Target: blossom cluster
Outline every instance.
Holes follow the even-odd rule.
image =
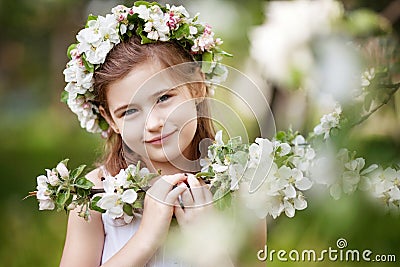
[[[93,202],[96,206],[105,211],[105,213],[113,219],[119,218],[123,218],[126,223],[128,223],[134,218],[133,211],[136,208],[142,208],[143,206],[144,189],[148,186],[148,181],[158,175],[151,174],[147,168],[140,168],[140,163],[137,165],[130,165],[125,169],[123,169],[115,176],[108,175],[104,178],[103,183],[104,193],[100,196],[94,196]]]
[[[385,168],[377,167],[366,177],[365,185],[365,189],[369,191],[374,198],[380,199],[386,204],[388,208],[393,207],[400,208],[400,170],[389,167]]]
[[[140,36],[142,44],[157,42],[175,41],[192,54],[194,59],[202,63],[202,69],[211,87],[215,84],[223,81],[226,77],[227,69],[220,64],[223,55],[230,55],[219,48],[222,43],[221,38],[215,38],[214,33],[210,25],[197,22],[198,16],[191,18],[183,6],[170,6],[162,7],[158,4],[140,1],[130,8],[120,5],[113,8],[110,14],[103,16],[96,16],[90,15],[84,29],[80,30],[76,37],[77,43],[70,46],[67,53],[70,60],[63,72],[67,84],[61,98],[78,117],[81,127],[92,133],[102,133],[103,137],[107,135],[108,124],[100,114],[98,108],[93,102],[94,97],[93,76],[96,69],[105,62],[107,56],[113,47],[133,35]]]
[[[358,190],[368,191],[374,198],[382,200],[388,206],[400,207],[400,171],[390,167],[385,169],[375,164],[366,167],[365,160],[361,157],[356,157],[356,153],[343,148],[337,152],[327,153],[320,147],[316,147],[299,133],[290,131],[278,132],[273,139],[257,138],[254,143],[244,145],[240,137],[231,138],[225,143],[222,137],[222,131],[218,131],[213,142],[208,149],[208,155],[200,161],[203,170],[195,175],[209,181],[210,187],[215,203],[224,208],[222,198],[237,194],[245,201],[245,205],[261,218],[269,216],[276,218],[283,213],[289,217],[294,217],[296,210],[304,210],[308,206],[305,191],[312,189],[314,184],[326,185],[332,197],[338,199],[344,194],[351,194]],[[128,224],[134,216],[134,209],[142,209],[146,190],[150,185],[149,181],[160,174],[150,173],[147,168],[140,168],[140,162],[136,165],[131,165],[114,176],[106,175],[103,180],[103,189],[99,191],[93,188],[94,184],[80,176],[85,166],[81,166],[72,172],[67,169],[67,160],[63,160],[53,169],[46,169],[46,175],[37,176],[37,191],[33,192],[39,202],[39,210],[70,210],[82,206],[79,215],[85,219],[89,219],[90,209],[106,213],[113,219],[122,219]]]
[[[87,219],[89,215],[89,206],[90,192],[94,185],[93,183],[81,175],[86,165],[82,165],[71,171],[67,168],[68,159],[66,159],[57,164],[56,168],[50,169],[46,169],[46,175],[41,175],[37,177],[37,190],[30,195],[35,195],[39,203],[39,210],[52,210],[56,208],[58,211],[62,210],[66,210],[66,211],[74,209],[78,206],[80,206],[80,216]]]
[[[306,148],[300,146],[305,145],[298,142],[301,140],[300,136],[290,144],[280,140],[273,140],[272,143],[269,139],[258,138],[250,145],[243,144],[239,138],[231,138],[226,145],[222,140],[222,133],[220,130],[216,136],[216,142],[209,147],[208,157],[201,162],[202,168],[202,176],[208,175],[213,177],[211,184],[211,190],[215,189],[215,194],[216,200],[229,190],[232,191],[239,190],[246,201],[247,206],[255,211],[260,218],[270,215],[276,218],[283,212],[289,217],[293,217],[296,209],[301,210],[307,207],[303,192],[311,188],[313,182],[306,175],[308,172],[308,160],[313,158],[313,153]],[[301,161],[299,155],[305,156]],[[250,190],[253,184],[255,190]],[[246,188],[240,191],[241,187]]]
[[[41,175],[37,177],[37,190],[29,195],[35,195],[39,203],[39,210],[54,210],[57,206],[58,211],[63,210],[68,211],[80,207],[79,216],[88,221],[90,214],[90,210],[94,210],[104,212],[112,218],[123,218],[127,224],[133,219],[133,210],[143,208],[143,202],[145,191],[149,185],[149,181],[160,174],[151,174],[147,168],[140,168],[140,162],[136,165],[130,165],[125,169],[123,169],[115,176],[108,175],[103,178],[103,189],[98,189],[94,188],[94,184],[86,178],[80,176],[86,166],[82,165],[73,171],[68,171],[67,164],[68,160],[63,160],[54,169],[46,169],[46,175]]]
[[[295,1],[273,1],[268,3],[265,12],[267,19],[266,23],[257,27],[252,31],[250,36],[251,44],[251,55],[272,81],[293,87],[304,86],[309,86],[304,84],[314,71],[315,59],[311,44],[311,42],[320,36],[326,35],[332,32],[339,19],[343,16],[344,12],[342,5],[338,1],[330,0],[313,1],[303,0]],[[265,54],[263,51],[269,51]],[[303,75],[305,79],[303,83]]]
[[[323,115],[320,120],[320,124],[314,127],[314,134],[318,136],[323,134],[323,139],[328,139],[330,135],[332,129],[340,127],[339,125],[340,119],[341,113],[342,115],[342,110],[341,106],[337,104],[334,111],[328,114]]]

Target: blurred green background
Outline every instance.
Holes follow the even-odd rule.
[[[2,206],[0,225],[0,267],[35,266],[57,266],[61,255],[65,234],[67,216],[62,213],[38,211],[38,205],[35,199],[22,200],[27,193],[35,189],[37,175],[44,173],[44,169],[53,167],[62,159],[69,158],[72,168],[84,163],[91,169],[102,150],[103,139],[81,130],[75,116],[58,100],[64,85],[62,71],[67,61],[66,50],[85,21],[87,13],[103,14],[119,3],[130,5],[134,1],[22,0],[0,0],[0,22],[1,27],[0,48],[0,119],[1,123],[0,140],[0,170],[1,176],[0,199]],[[400,263],[400,219],[398,214],[389,214],[382,211],[382,207],[372,204],[361,193],[335,201],[326,194],[309,201],[309,208],[299,212],[292,220],[282,216],[268,224],[268,245],[270,249],[311,249],[320,250],[334,247],[338,238],[346,238],[350,248],[371,249],[374,253],[395,254]],[[199,17],[213,25],[216,31],[225,41],[224,50],[234,52],[235,57],[225,63],[241,70],[242,63],[248,56],[248,29],[262,22],[264,1],[253,0],[168,1],[173,4],[184,3],[192,14],[198,12],[208,15]],[[396,101],[391,102],[365,125],[349,137],[349,144],[363,156],[367,158],[367,163],[391,163],[400,162],[400,115],[391,107],[400,102],[399,92]],[[346,8],[368,7],[384,14],[394,22],[395,30],[399,32],[399,1],[350,0],[345,2]],[[282,109],[276,109],[277,129],[282,129],[293,124]],[[355,264],[343,262],[335,263],[325,262],[321,263],[297,263],[308,266],[349,266]],[[313,124],[306,121],[301,125],[294,125],[298,129],[310,131],[307,126]],[[367,266],[395,266],[395,264],[372,263]],[[292,265],[273,261],[268,266]],[[284,100],[288,93],[281,93],[280,98]],[[381,124],[381,118],[385,118],[385,125]],[[380,127],[379,134],[373,131]],[[208,17],[214,17],[214,21],[209,21]],[[357,263],[362,266],[367,263]]]

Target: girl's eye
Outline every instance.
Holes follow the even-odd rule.
[[[167,94],[166,95],[162,95],[158,100],[157,103],[163,102],[167,100],[172,96]]]
[[[131,115],[137,112],[139,110],[135,109],[128,109],[122,113],[122,117],[123,116]]]

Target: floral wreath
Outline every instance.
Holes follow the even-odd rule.
[[[224,42],[219,38],[215,38],[211,26],[207,24],[198,23],[198,14],[192,18],[183,6],[174,6],[167,5],[163,7],[157,3],[151,3],[144,1],[137,1],[131,8],[121,5],[112,8],[111,13],[104,16],[97,16],[89,15],[86,25],[76,36],[77,42],[69,46],[67,53],[70,60],[64,71],[66,86],[60,99],[78,116],[81,127],[92,133],[102,133],[102,137],[107,137],[109,126],[105,119],[101,116],[98,108],[93,102],[94,96],[93,79],[94,73],[105,61],[108,54],[114,46],[134,35],[140,36],[142,44],[160,42],[175,41],[191,54],[194,60],[201,64],[201,69],[212,92],[215,84],[226,80],[227,70],[220,62],[223,56],[231,56],[219,47]]]

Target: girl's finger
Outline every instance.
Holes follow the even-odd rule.
[[[185,191],[188,189],[186,184],[184,183],[182,183],[168,193],[164,201],[166,203],[172,205],[176,202],[178,201],[178,197]]]
[[[204,204],[205,200],[205,197],[203,191],[203,187],[198,180],[193,174],[189,174],[188,177],[188,181],[193,197],[194,202],[196,205],[200,205]]]
[[[149,189],[147,193],[151,196],[157,199],[164,200],[169,192],[170,192],[174,185],[178,184],[178,183],[186,180],[187,178],[184,174],[180,173],[181,174],[169,175],[165,175],[163,176],[153,184],[153,186]]]
[[[183,208],[181,207],[179,202],[177,201],[176,200],[175,205],[174,211],[176,218],[177,216],[178,221],[181,217],[182,219],[185,214],[185,212]]]
[[[205,200],[205,204],[211,204],[213,201],[213,196],[208,186],[206,185],[204,186],[203,187],[203,192]]]
[[[182,194],[182,201],[184,206],[187,207],[192,207],[194,204],[194,200],[192,195],[188,187]]]

